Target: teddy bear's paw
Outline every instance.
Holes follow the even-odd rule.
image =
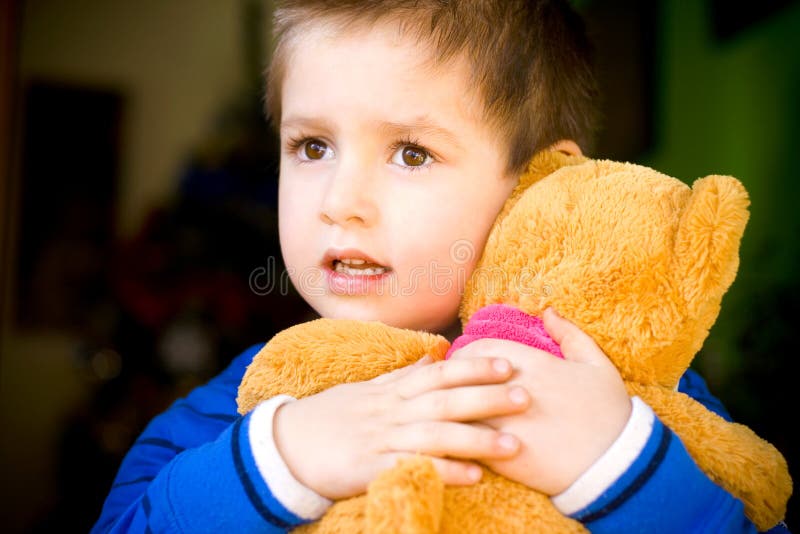
[[[365,494],[335,502],[319,520],[314,522],[305,524],[292,530],[292,534],[362,534],[366,532],[365,525],[365,513],[366,499]]]
[[[376,321],[363,321],[340,319],[319,319],[291,327],[276,334],[256,355],[247,369],[238,389],[237,403],[239,414],[246,414],[261,401],[279,394],[285,394],[298,398],[309,396],[339,384],[368,380],[412,363],[429,354],[434,360],[442,360],[450,344],[444,337],[430,333],[392,327]]]
[[[445,488],[440,534],[527,534],[536,533],[559,534],[584,534],[588,531],[581,523],[563,515],[557,510],[548,496],[485,469],[482,478],[477,484],[470,486],[449,486]]]
[[[444,485],[430,459],[417,456],[399,460],[395,467],[384,472],[369,485],[367,494],[366,523],[368,533],[393,534],[420,534],[435,533],[439,531],[442,516]]]

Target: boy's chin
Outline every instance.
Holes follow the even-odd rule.
[[[354,300],[353,302],[335,303],[326,303],[314,308],[321,317],[336,319],[344,319],[366,321],[378,321],[396,328],[419,330],[439,334],[451,341],[461,334],[461,325],[457,315],[453,319],[435,320],[443,315],[436,314],[436,319],[420,317],[420,313],[409,312],[401,307],[388,302],[372,303]]]

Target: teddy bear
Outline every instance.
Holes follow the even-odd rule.
[[[677,390],[678,381],[700,349],[718,315],[722,298],[737,275],[739,246],[748,218],[748,194],[740,182],[732,177],[712,175],[696,180],[692,186],[641,165],[542,151],[533,158],[494,222],[481,257],[464,289],[459,314],[464,333],[451,345],[442,335],[391,327],[378,322],[320,318],[281,331],[259,351],[243,376],[237,399],[239,412],[245,414],[263,400],[281,393],[301,398],[345,382],[366,380],[412,363],[426,355],[441,360],[459,346],[482,337],[504,337],[528,343],[558,355],[558,348],[535,323],[547,307],[552,307],[592,337],[618,369],[630,394],[641,397],[664,423],[677,434],[698,466],[714,481],[744,503],[746,515],[763,531],[781,521],[793,486],[785,460],[777,449],[744,425],[728,422]],[[480,483],[465,487],[445,487],[429,459],[417,454],[401,461],[371,482],[366,494],[336,502],[319,521],[297,528],[297,532],[585,532],[583,525],[559,513],[546,496],[485,469]]]

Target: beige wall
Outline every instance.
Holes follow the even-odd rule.
[[[233,0],[30,0],[24,5],[20,65],[22,83],[38,78],[119,89],[127,98],[123,121],[118,208],[118,227],[123,235],[135,232],[148,210],[168,198],[173,192],[182,161],[188,151],[208,130],[222,103],[234,97],[244,82],[240,12],[242,2]]]

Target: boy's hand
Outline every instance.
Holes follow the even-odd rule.
[[[505,359],[477,357],[431,363],[428,359],[366,382],[344,384],[282,406],[275,415],[274,432],[277,447],[292,474],[303,484],[329,499],[340,499],[363,493],[369,483],[382,471],[394,466],[399,456],[418,453],[432,456],[435,465],[446,484],[465,485],[477,482],[481,474],[480,467],[466,460],[496,461],[514,456],[519,449],[519,440],[487,426],[472,425],[467,422],[505,416],[523,411],[528,407],[529,397],[520,387],[506,384],[512,373],[511,365]]]
[[[522,443],[518,454],[508,459],[489,458],[483,462],[497,473],[550,495],[556,495],[564,491],[604,453],[621,433],[630,416],[631,402],[619,372],[592,339],[575,325],[548,308],[543,315],[544,328],[561,347],[565,360],[529,346],[505,340],[484,339],[473,342],[452,354],[455,359],[496,356],[508,359],[516,370],[509,383],[523,386],[532,398],[529,409],[516,415],[486,418],[478,424],[517,436]]]

